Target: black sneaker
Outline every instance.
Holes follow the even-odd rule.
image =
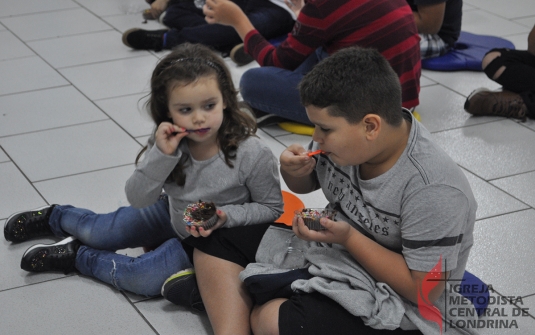
[[[7,241],[16,242],[23,242],[29,239],[44,236],[52,236],[53,234],[49,224],[49,218],[54,205],[50,206],[45,206],[31,211],[19,212],[12,215],[7,219],[4,228],[4,236]]]
[[[21,263],[21,269],[32,272],[57,271],[61,271],[66,274],[75,270],[75,261],[78,249],[82,243],[72,236],[54,244],[38,244],[27,249],[22,258]]]
[[[236,45],[230,52],[230,57],[238,66],[242,66],[250,63],[255,60],[252,56],[245,52],[243,43]]]
[[[137,28],[132,28],[123,33],[122,40],[125,45],[134,49],[161,51],[163,49],[164,35],[168,30],[167,29],[150,31]]]
[[[200,295],[198,288],[194,269],[189,268],[178,272],[167,279],[162,286],[161,293],[164,298],[174,304],[185,307],[191,308],[199,312],[204,312],[205,308]]]
[[[522,98],[519,94],[509,91],[491,91],[485,88],[480,88],[473,91],[466,100],[464,106],[465,111],[476,116],[499,116],[515,118],[525,121],[527,117],[528,111],[527,107]]]

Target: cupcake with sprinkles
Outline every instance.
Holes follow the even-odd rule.
[[[199,200],[199,202],[188,205],[184,211],[184,220],[188,226],[193,226],[207,230],[213,227],[216,223],[218,219],[216,212],[216,205],[212,202],[207,202]]]
[[[322,208],[305,208],[301,211],[300,215],[304,222],[307,227],[311,230],[319,231],[320,230],[324,230],[327,229],[320,224],[320,219],[324,217],[330,220],[333,220],[337,212],[338,211],[330,209]]]

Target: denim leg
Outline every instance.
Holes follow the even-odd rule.
[[[251,107],[270,114],[278,115],[287,119],[306,124],[310,124],[305,109],[301,104],[297,86],[304,75],[288,70],[275,67],[261,67],[248,70],[242,76],[240,82],[240,91],[243,98]]]
[[[55,235],[60,237],[73,236],[79,239],[84,245],[103,250],[115,251],[119,249],[139,247],[143,246],[150,247],[157,246],[171,238],[178,237],[171,224],[167,197],[163,197],[154,204],[148,207],[140,209],[131,207],[121,207],[114,212],[103,214],[97,214],[89,210],[68,205],[54,207],[50,219],[51,228]]]
[[[305,108],[301,105],[299,93],[297,86],[307,72],[308,72],[317,64],[319,60],[324,58],[328,55],[320,49],[317,52],[310,55],[298,68],[293,71],[274,67],[265,67],[250,69],[243,74],[240,81],[240,91],[244,101],[254,108],[270,114],[275,114],[290,120],[306,124],[311,124],[306,114]]]
[[[119,289],[150,297],[160,295],[160,291],[163,284],[166,279],[173,274],[181,270],[192,267],[192,265],[178,238],[171,238],[154,250],[135,258],[114,253],[115,252],[100,250],[85,246],[81,246],[77,254],[75,266],[83,275],[94,277]]]

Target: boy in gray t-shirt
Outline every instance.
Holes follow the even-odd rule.
[[[293,231],[299,238],[311,242],[304,250],[311,278],[292,281],[290,295],[273,292],[277,298],[255,306],[244,286],[232,276],[244,268],[239,276],[245,281],[244,273],[257,274],[275,263],[271,250],[278,245],[276,229],[272,227],[259,231],[260,225],[222,230],[211,235],[212,240],[186,239],[196,250],[195,264],[201,295],[216,333],[248,334],[250,328],[256,334],[382,334],[385,329],[391,330],[390,334],[437,334],[441,318],[435,323],[419,307],[425,305],[445,316],[444,304],[446,279],[462,279],[473,240],[473,230],[477,205],[467,180],[460,168],[432,141],[430,133],[401,106],[401,86],[398,78],[384,57],[373,49],[351,47],[339,51],[318,64],[304,78],[299,86],[302,102],[315,129],[309,150],[297,144],[290,145],[280,156],[281,174],[290,190],[296,193],[308,193],[321,188],[329,202],[328,207],[339,211],[334,221],[322,218],[323,231],[309,230],[300,217],[293,217]],[[279,279],[280,270],[276,268],[265,279],[261,286]],[[447,329],[454,334],[474,333],[473,328],[466,331]],[[308,150],[324,151],[312,158],[307,155]]]
[[[309,193],[321,187],[329,203],[328,207],[339,210],[335,222],[322,218],[323,231],[310,231],[299,217],[294,219],[293,229],[297,236],[308,241],[330,243],[348,253],[375,280],[386,284],[401,297],[415,304],[427,274],[439,263],[440,278],[462,278],[473,239],[472,235],[477,205],[467,180],[462,171],[451,158],[432,141],[429,132],[406,111],[402,113],[399,82],[385,60],[376,51],[369,49],[349,48],[339,52],[318,65],[300,84],[301,99],[307,110],[308,117],[316,126],[310,150],[320,149],[324,152],[314,158],[306,156],[307,150],[298,144],[290,145],[281,156],[281,174],[289,188],[296,193]],[[285,301],[274,300],[254,310],[252,324],[261,327],[272,326],[287,327],[279,316],[298,310],[306,312],[302,324],[311,324],[308,308],[316,309],[324,304],[321,300],[296,303],[293,298]],[[329,266],[316,265],[315,272],[330,278],[337,278],[348,269],[342,253],[322,252],[322,261]],[[303,284],[291,286],[307,292],[319,291],[343,305],[345,293],[327,289],[324,281],[314,286],[313,280]],[[435,282],[436,286],[429,295],[430,301],[436,301],[444,292],[445,282]],[[344,306],[350,312],[361,307],[356,304]],[[269,313],[277,309],[277,319],[269,319]],[[360,333],[348,328],[348,333]],[[325,324],[323,317],[320,323]]]

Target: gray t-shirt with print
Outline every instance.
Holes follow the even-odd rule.
[[[451,158],[432,141],[430,133],[416,120],[406,110],[403,115],[412,122],[408,143],[402,155],[390,170],[375,178],[367,180],[360,179],[358,166],[339,166],[331,161],[326,155],[317,156],[316,174],[321,187],[329,203],[328,207],[338,209],[336,220],[348,222],[361,232],[385,247],[402,254],[411,270],[426,272],[430,271],[442,257],[442,271],[452,271],[450,278],[460,280],[463,276],[469,252],[473,243],[473,230],[477,205],[469,184],[463,172]],[[318,148],[317,143],[312,143],[310,149]]]

